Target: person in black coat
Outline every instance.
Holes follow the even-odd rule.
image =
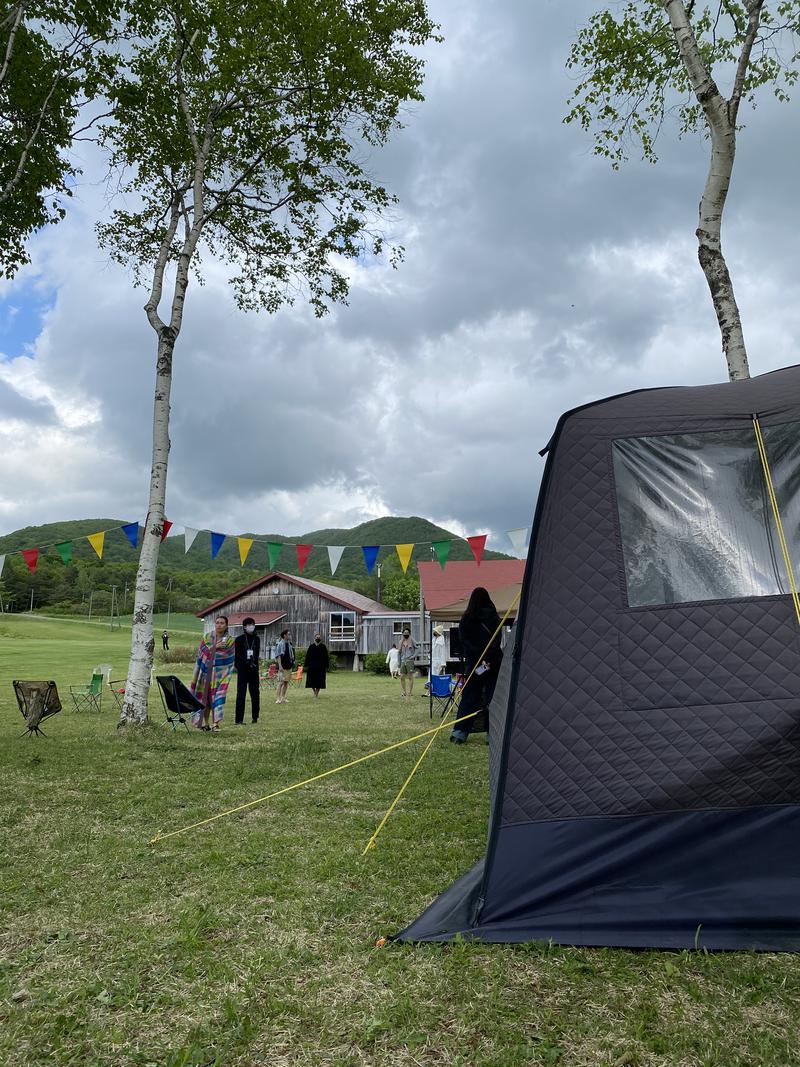
[[[470,732],[489,732],[488,710],[494,691],[502,660],[500,619],[494,604],[485,588],[477,587],[473,591],[458,628],[465,661],[465,676],[469,679],[461,692],[456,721],[449,740],[460,745],[466,741]],[[467,716],[473,717],[459,725],[459,720]]]
[[[329,665],[329,656],[327,647],[322,641],[322,634],[316,634],[314,640],[307,650],[305,658],[304,671],[306,679],[305,687],[313,689],[314,697],[318,697],[320,689],[326,689],[326,675]]]
[[[252,723],[258,723],[260,708],[259,673],[260,639],[255,632],[255,620],[249,616],[243,620],[243,633],[237,636],[234,643],[234,664],[237,674],[237,689],[235,713],[235,725],[243,725],[246,699],[248,688],[250,692]]]

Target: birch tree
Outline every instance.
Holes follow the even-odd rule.
[[[0,276],[12,277],[28,259],[27,243],[32,232],[62,219],[72,186],[79,173],[70,151],[76,139],[89,133],[97,114],[85,114],[94,97],[100,66],[108,72],[113,61],[112,45],[120,37],[119,5],[102,0],[64,0],[60,4],[30,0],[0,4]]]
[[[800,0],[716,0],[711,5],[679,0],[627,0],[618,9],[598,11],[578,35],[567,64],[581,73],[565,122],[576,121],[594,134],[594,151],[618,167],[634,148],[648,161],[657,162],[656,141],[666,118],[676,116],[680,134],[699,131],[708,138],[710,149],[709,167],[699,206],[697,235],[699,261],[707,282],[721,335],[730,381],[749,377],[747,350],[733,284],[722,249],[721,228],[734,165],[742,101],[755,105],[759,90],[772,91],[779,100],[786,101],[798,75],[797,33],[800,29]]]
[[[210,0],[169,0],[152,20],[142,19],[123,75],[106,88],[115,113],[102,132],[114,166],[125,175],[124,192],[132,207],[118,210],[98,230],[102,243],[148,292],[144,310],[155,339],[156,369],[149,499],[137,577],[130,660],[120,724],[145,722],[153,648],[152,619],[155,574],[165,518],[172,370],[191,277],[198,274],[203,255],[228,263],[233,292],[240,309],[273,311],[299,297],[309,300],[318,315],[347,295],[346,261],[369,255],[389,254],[377,225],[394,198],[367,171],[368,150],[382,144],[398,124],[404,102],[420,100],[423,65],[418,50],[435,32],[421,0]]]

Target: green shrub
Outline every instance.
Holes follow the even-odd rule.
[[[166,664],[185,663],[193,663],[197,657],[197,646],[174,646],[168,650],[158,650],[156,654],[157,662]]]
[[[389,674],[389,668],[386,662],[386,652],[368,654],[365,658],[364,663],[364,670],[376,674]]]

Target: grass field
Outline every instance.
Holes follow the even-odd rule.
[[[661,953],[469,944],[375,947],[376,939],[400,929],[484,851],[487,748],[438,743],[369,856],[360,852],[420,751],[420,742],[211,826],[150,846],[150,837],[249,800],[423,729],[429,724],[425,701],[402,702],[390,680],[338,672],[318,703],[302,689],[285,708],[266,703],[259,728],[226,726],[220,735],[175,734],[157,725],[132,735],[117,733],[110,700],[101,714],[74,713],[67,699],[69,683],[85,681],[93,664],[105,661],[124,677],[128,635],[79,624],[5,617],[0,629],[0,1064],[163,1066],[430,1065],[633,1067],[649,1065],[787,1066],[800,1061],[800,959],[787,955]],[[47,739],[24,739],[10,683],[13,678],[56,678],[66,707],[46,723]]]

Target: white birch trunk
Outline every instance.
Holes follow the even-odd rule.
[[[736,119],[749,57],[758,28],[763,0],[751,0],[748,4],[748,28],[740,55],[733,94],[730,102],[722,96],[703,59],[684,4],[681,0],[662,0],[696,97],[703,109],[709,126],[712,147],[710,165],[699,209],[699,223],[696,233],[698,241],[698,258],[707,281],[718,322],[730,380],[736,381],[750,376],[745,341],[732,282],[722,250],[721,239],[721,224],[735,159],[736,143]]]
[[[119,724],[143,725],[147,720],[148,697],[154,656],[153,613],[156,572],[165,516],[165,503],[169,448],[169,418],[174,338],[170,328],[165,326],[159,335],[153,422],[152,460],[148,508],[137,574],[132,624],[131,654]]]

